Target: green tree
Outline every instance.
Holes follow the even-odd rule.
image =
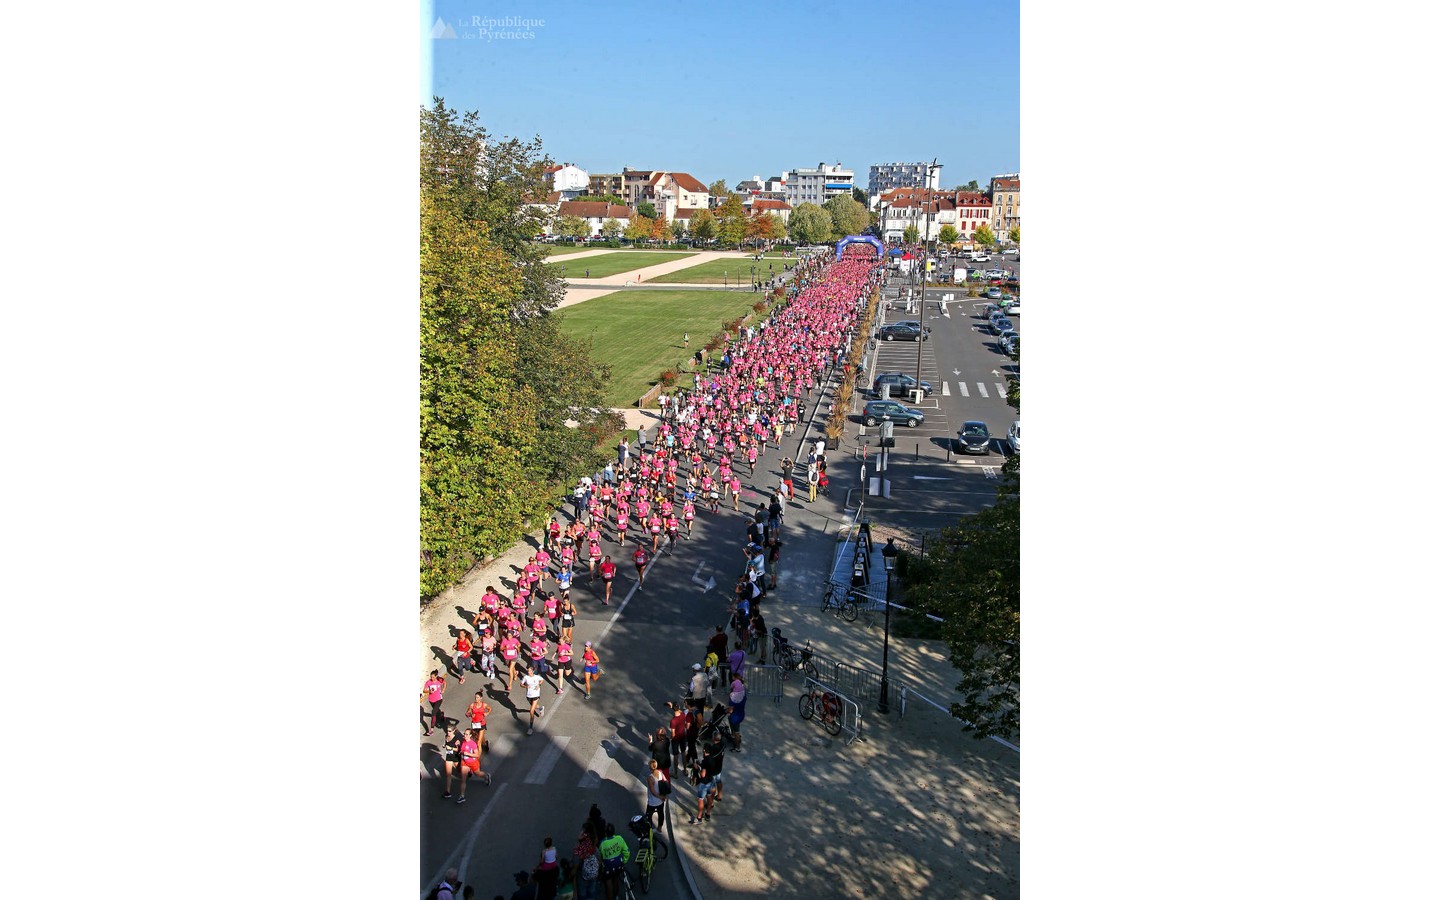
[[[527,206],[527,199],[543,195],[543,170],[549,162],[538,143],[487,135],[474,112],[459,114],[437,97],[432,108],[421,109],[420,424],[420,589],[431,597],[457,582],[474,561],[510,546],[547,507],[555,489],[601,462],[596,446],[619,426],[600,400],[609,371],[594,363],[588,347],[563,337],[549,313],[564,293],[560,278],[544,266],[544,250],[530,242],[550,214]]]
[[[653,220],[637,215],[631,217],[623,232],[624,236],[632,241],[641,242],[650,238]]]
[[[959,701],[951,705],[951,713],[968,723],[964,727],[980,739],[992,735],[1013,736],[1018,728],[1020,713],[1019,579],[1020,517],[1018,456],[1007,463],[996,504],[943,530],[915,583],[906,585],[907,600],[945,620],[940,631],[951,649],[951,664],[960,670]]]
[[[784,240],[787,235],[787,228],[785,222],[778,214],[772,213],[766,213],[765,217],[771,220],[769,225],[770,239],[776,241]]]
[[[788,229],[791,236],[797,241],[803,244],[815,244],[827,242],[832,238],[833,221],[828,211],[817,205],[809,202],[797,205],[791,213]]]
[[[622,235],[624,228],[616,218],[611,217],[606,219],[600,226],[600,232],[601,236],[610,241],[616,240]]]
[[[1016,244],[1020,244],[1020,227],[1015,225],[1008,233],[1008,237],[1010,241]]]
[[[608,204],[619,205],[624,205],[624,201],[621,197],[612,194],[602,195],[587,195],[576,197],[576,202],[604,202]]]
[[[738,245],[744,238],[747,216],[741,198],[735,194],[730,194],[721,205],[717,211],[717,217],[719,224],[719,235],[722,243]]]
[[[852,188],[851,197],[863,206],[867,204],[868,196],[866,191],[857,187]]]
[[[988,223],[982,223],[975,231],[972,236],[974,241],[985,247],[991,247],[996,243],[996,238]]]
[[[972,179],[971,181],[957,189],[957,190],[969,192],[979,192],[980,188],[976,180]]]
[[[833,232],[837,236],[853,235],[862,233],[869,223],[868,211],[850,195],[838,195],[825,202],[824,209],[831,215]]]
[[[563,237],[582,238],[589,236],[590,229],[586,220],[578,216],[562,216],[557,223],[556,232]]]
[[[727,186],[726,179],[721,178],[711,183],[708,187],[708,193],[712,196],[723,199],[731,193]]]
[[[699,209],[691,218],[690,229],[693,236],[701,240],[708,241],[716,237],[718,230],[718,223],[713,213],[707,209]]]
[[[914,244],[919,242],[919,234],[918,229],[912,222],[904,229],[902,237],[903,242],[907,244]]]
[[[676,240],[681,240],[687,237],[688,230],[686,220],[682,219],[677,219],[670,223],[673,236]]]
[[[959,234],[952,224],[945,224],[939,231],[938,238],[941,243],[948,244],[952,244],[957,241]]]
[[[637,205],[635,210],[637,214],[651,220],[656,219],[658,215],[655,208],[651,202],[647,200],[642,200]]]

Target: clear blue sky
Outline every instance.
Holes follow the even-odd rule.
[[[434,0],[421,11],[420,103],[438,94],[454,109],[476,111],[491,134],[541,138],[549,155],[592,172],[619,172],[623,166],[688,172],[707,183],[724,177],[730,185],[756,174],[764,178],[794,167],[838,162],[856,172],[856,184],[865,186],[870,164],[940,159],[943,187],[977,179],[983,186],[991,175],[1019,171],[1019,9],[1014,0],[941,4],[916,2],[844,3],[667,0],[600,2],[561,0]],[[482,29],[527,32],[533,39],[484,39]],[[456,39],[433,40],[429,35],[437,17],[455,30]],[[472,25],[476,18],[537,20],[530,25]]]

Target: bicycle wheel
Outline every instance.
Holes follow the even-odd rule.
[[[803,670],[809,677],[814,678],[818,677],[818,670],[813,661],[806,659],[802,665]]]
[[[841,720],[841,716],[837,715],[824,720],[826,730],[832,735],[839,735],[842,729]]]
[[[808,693],[800,697],[799,704],[799,711],[802,718],[809,720],[814,715],[815,709],[814,697]]]
[[[653,852],[655,860],[665,860],[668,856],[668,844],[657,835],[654,838],[654,847]]]
[[[622,869],[622,877],[621,890],[626,900],[636,900],[635,894],[627,870]]]
[[[637,863],[639,874],[639,880],[642,893],[648,894],[651,879],[650,874],[650,869],[653,862],[649,865],[642,863]]]
[[[858,604],[853,598],[848,600],[839,607],[839,614],[848,622],[855,622],[858,616]]]

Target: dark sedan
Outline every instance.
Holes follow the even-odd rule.
[[[964,422],[958,434],[958,444],[961,452],[988,455],[990,451],[990,434],[987,426],[984,422],[976,420]]]
[[[927,340],[930,332],[929,328],[920,329],[913,326],[896,324],[890,324],[882,327],[879,331],[880,338],[885,341],[904,340],[912,341]]]

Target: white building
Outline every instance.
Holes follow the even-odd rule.
[[[989,224],[991,220],[991,200],[985,194],[963,191],[941,191],[916,188],[896,188],[881,194],[876,206],[879,227],[884,241],[901,240],[905,229],[911,225],[915,226],[922,241],[937,240],[943,226],[950,225],[956,229],[959,241],[968,241],[982,224]]]
[[[547,167],[544,176],[549,192],[558,192],[563,200],[571,200],[586,193],[589,188],[589,176],[586,171],[569,163]]]
[[[849,195],[854,187],[854,174],[852,170],[842,168],[838,162],[833,167],[822,162],[815,168],[796,168],[785,174],[784,179],[787,202],[793,207],[805,202],[819,205],[834,196]]]
[[[621,226],[628,225],[633,212],[629,207],[597,201],[566,201],[560,203],[546,230],[547,235],[555,234],[559,217],[578,216],[584,220],[589,228],[589,237],[599,236],[601,226],[608,218],[615,218]]]
[[[933,190],[939,190],[941,164],[931,165],[923,162],[913,163],[900,163],[896,163],[871,165],[869,169],[868,196],[871,208],[875,207],[879,195],[888,190],[896,188],[927,188]],[[928,176],[926,170],[931,170]]]

